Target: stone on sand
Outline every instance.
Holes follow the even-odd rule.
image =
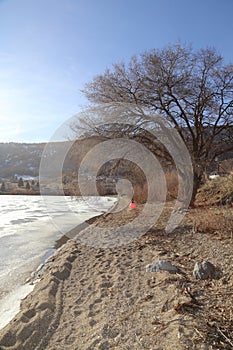
[[[159,259],[155,261],[151,264],[148,264],[146,267],[146,271],[149,272],[167,271],[174,274],[180,272],[178,268],[175,266],[169,261],[165,259]]]

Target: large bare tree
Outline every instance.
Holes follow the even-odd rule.
[[[193,201],[200,185],[200,181],[207,166],[222,154],[233,150],[232,134],[233,124],[233,64],[225,64],[223,58],[214,48],[207,48],[196,51],[190,46],[178,44],[159,50],[154,50],[144,53],[138,57],[133,57],[128,64],[122,63],[113,65],[113,69],[107,69],[104,73],[94,77],[92,81],[87,83],[83,92],[89,101],[94,105],[109,103],[130,103],[147,108],[158,113],[174,126],[189,149],[192,160],[194,176]],[[142,117],[139,126],[143,127]],[[135,118],[135,126],[139,120]]]

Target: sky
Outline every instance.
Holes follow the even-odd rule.
[[[102,74],[107,67],[111,68],[112,64],[122,62],[128,62],[132,56],[155,48],[160,49],[170,44],[174,44],[178,42],[192,44],[194,49],[210,46],[214,46],[223,56],[227,62],[233,62],[233,23],[232,19],[233,7],[233,0],[38,0],[0,0],[0,142],[48,142],[61,125],[88,105],[88,101],[84,97],[81,91],[87,83],[91,81],[95,75]]]

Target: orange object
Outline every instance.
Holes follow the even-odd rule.
[[[131,202],[129,206],[131,210],[132,209],[135,209],[136,207],[136,203],[135,202]]]

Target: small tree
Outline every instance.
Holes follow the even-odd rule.
[[[3,192],[7,191],[6,190],[5,182],[2,182],[1,187],[1,191]]]
[[[29,190],[30,190],[31,187],[29,181],[27,181],[26,184],[26,189]]]
[[[18,182],[18,187],[24,187],[24,182],[21,176]]]

